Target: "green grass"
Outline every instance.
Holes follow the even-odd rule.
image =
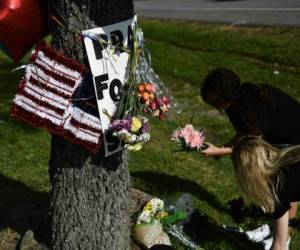
[[[238,197],[239,193],[230,160],[227,156],[219,160],[204,157],[197,153],[178,152],[175,144],[170,141],[170,135],[176,127],[190,122],[192,115],[194,126],[204,128],[210,141],[220,146],[235,133],[226,117],[214,112],[208,105],[204,104],[198,94],[201,83],[209,71],[217,67],[228,67],[237,72],[244,81],[266,82],[281,88],[300,101],[300,47],[298,46],[300,38],[300,30],[295,28],[236,27],[224,25],[213,25],[188,22],[162,21],[149,19],[140,21],[147,40],[146,46],[150,48],[154,68],[179,102],[179,108],[169,113],[169,119],[163,122],[153,119],[151,123],[151,142],[144,146],[143,151],[130,154],[130,169],[134,186],[145,191],[166,199],[174,199],[184,192],[192,194],[195,199],[195,204],[205,219],[202,226],[198,227],[200,238],[199,245],[206,249],[254,249],[242,238],[222,233],[219,226],[223,224],[235,225],[228,212],[227,201]],[[12,210],[16,207],[26,208],[38,200],[46,201],[49,188],[47,171],[50,137],[46,132],[13,120],[9,116],[11,102],[16,91],[18,82],[22,74],[20,72],[12,74],[8,71],[16,66],[0,53],[0,119],[4,121],[0,126],[0,157],[0,216],[8,209]],[[290,250],[300,249],[300,234],[297,229],[293,236]],[[263,221],[249,216],[240,226],[250,228]],[[279,71],[278,75],[272,72]],[[27,63],[25,58],[22,63]]]

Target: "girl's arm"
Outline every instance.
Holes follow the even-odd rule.
[[[223,147],[217,147],[210,143],[207,143],[208,147],[206,150],[201,151],[201,153],[205,156],[214,156],[219,157],[229,155],[233,152],[232,151],[233,146],[236,142],[242,135],[240,132],[237,132],[235,136],[228,141]]]
[[[205,156],[221,156],[230,155],[232,152],[232,148],[230,147],[217,147],[210,143],[206,143],[208,144],[208,148],[200,152]]]
[[[286,249],[286,246],[288,238],[288,219],[289,221],[288,210],[286,213],[274,222],[274,230],[273,243],[271,249],[272,250],[279,250]]]
[[[230,155],[232,152],[235,144],[239,139],[241,137],[245,134],[240,133],[242,132],[237,131],[236,135],[228,142],[222,147],[217,147],[214,145],[210,143],[206,143],[208,146],[209,147],[205,150],[201,151],[201,153],[205,156],[214,156],[218,157],[219,156],[223,156]],[[261,136],[260,134],[259,136]]]

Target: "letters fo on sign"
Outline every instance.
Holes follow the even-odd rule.
[[[109,117],[112,117],[116,109],[122,94],[125,81],[126,71],[129,57],[129,53],[119,48],[122,47],[130,47],[131,36],[133,28],[136,23],[137,17],[136,17],[126,21],[102,27],[83,31],[84,41],[89,62],[92,73],[101,123],[102,129],[105,135],[104,140],[106,152],[106,156],[120,150],[121,148],[121,143],[112,136],[108,129],[110,122]]]

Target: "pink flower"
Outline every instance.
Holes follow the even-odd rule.
[[[193,134],[192,138],[189,143],[190,147],[193,148],[199,149],[203,146],[204,140],[205,139],[202,132],[197,131],[196,130]]]
[[[192,133],[194,130],[193,125],[189,124],[187,124],[182,130],[186,133]]]
[[[172,140],[176,141],[177,142],[183,142],[186,148],[193,149],[201,149],[201,148],[203,145],[205,138],[205,137],[202,131],[195,130],[193,126],[190,123],[183,128],[181,129],[179,128],[174,131],[172,135]]]

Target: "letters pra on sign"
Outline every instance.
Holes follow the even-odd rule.
[[[120,141],[112,136],[112,132],[108,130],[110,122],[110,117],[113,117],[115,111],[120,100],[123,91],[123,87],[127,71],[127,66],[129,57],[129,53],[124,51],[121,47],[130,47],[131,36],[133,28],[136,24],[137,16],[129,20],[103,27],[82,31],[87,54],[93,78],[101,124],[104,135],[105,152],[106,156],[114,153],[122,149],[122,146]]]

